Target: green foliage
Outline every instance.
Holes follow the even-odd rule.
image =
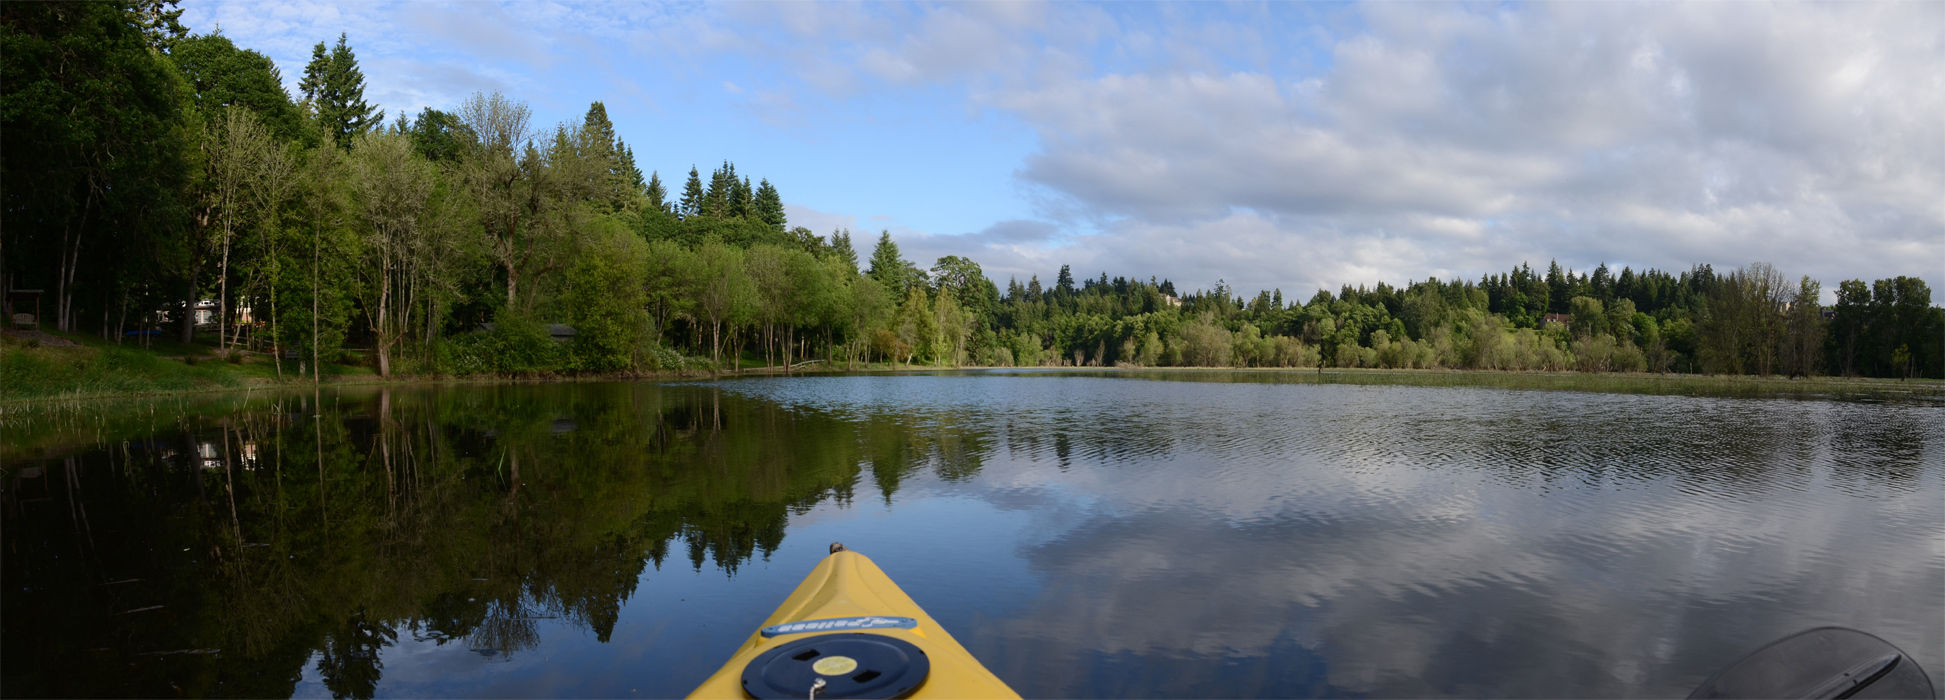
[[[872,254],[866,276],[876,281],[895,297],[907,297],[911,288],[924,286],[928,283],[925,273],[904,258],[887,230],[882,232]]]
[[[0,233],[9,282],[17,287],[49,289],[54,327],[72,330],[85,311],[99,314],[107,304],[94,300],[94,308],[76,309],[76,299],[119,300],[126,294],[139,302],[159,302],[167,279],[155,268],[174,254],[177,228],[187,217],[177,190],[186,179],[185,138],[191,131],[184,118],[192,91],[167,58],[151,48],[175,21],[158,6],[149,6],[147,17],[111,3],[10,3],[0,6],[0,138],[0,203],[7,215]]]
[[[530,317],[509,311],[503,311],[489,328],[459,335],[440,343],[437,350],[438,366],[446,372],[459,375],[488,374],[511,376],[529,376],[561,373],[572,369],[575,359],[567,344],[556,341],[551,335],[546,325]]]
[[[939,357],[942,343],[941,330],[937,314],[929,300],[929,296],[922,285],[913,285],[907,290],[905,300],[898,308],[894,323],[897,340],[906,353],[899,361],[910,365],[916,358],[935,362]]]
[[[1570,329],[1575,337],[1593,337],[1609,335],[1609,320],[1603,304],[1600,300],[1582,296],[1575,296],[1570,301],[1569,307],[1572,318]]]
[[[474,147],[477,137],[457,115],[430,108],[424,108],[416,119],[405,120],[401,123],[402,131],[409,137],[416,152],[427,161],[446,164],[456,163],[467,150]]]
[[[569,274],[566,304],[576,330],[573,348],[575,369],[596,372],[609,372],[637,369],[647,364],[646,348],[651,341],[643,280],[647,275],[646,245],[612,219],[599,219],[590,234],[592,239]]]
[[[191,36],[175,43],[168,56],[188,81],[194,95],[193,103],[203,115],[214,115],[224,107],[237,106],[245,107],[260,117],[280,141],[301,142],[313,137],[283,87],[280,72],[268,57],[257,51],[237,48],[230,39],[219,33]]]
[[[1181,332],[1181,354],[1183,363],[1190,366],[1217,367],[1230,366],[1234,351],[1229,332],[1213,324],[1211,318],[1205,317],[1185,325]]]
[[[760,183],[754,195],[754,200],[751,204],[751,216],[777,232],[784,232],[787,221],[779,191],[765,178]]]
[[[301,92],[329,139],[343,149],[349,149],[355,137],[383,123],[384,111],[375,110],[364,101],[364,77],[345,34],[341,34],[336,44],[327,51],[325,42],[319,42],[314,48],[312,57],[299,84]]]

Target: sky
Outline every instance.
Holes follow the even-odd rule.
[[[1911,275],[1945,283],[1945,3],[1107,3],[848,3],[278,2],[183,0],[184,23],[197,33],[217,31],[274,59],[292,92],[314,45],[345,34],[367,77],[366,99],[392,117],[430,107],[449,111],[473,93],[498,91],[532,105],[537,125],[579,120],[598,99],[641,166],[677,189],[689,171],[734,162],[739,173],[769,180],[782,192],[791,226],[851,230],[865,252],[883,230],[922,268],[945,254],[975,259],[992,279],[1052,279],[1064,263],[1079,277],[1169,278],[1186,291],[1225,282],[1242,293],[1274,288],[1304,299],[1317,289],[1499,274],[1519,264],[1681,270],[1706,262],[1719,270],[1759,262],[1822,281],[1827,300],[1837,281]]]

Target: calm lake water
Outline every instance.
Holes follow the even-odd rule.
[[[1283,383],[1266,374],[969,373],[640,383],[439,387],[76,406],[6,415],[0,692],[8,696],[660,697],[684,695],[715,670],[837,540],[872,558],[997,675],[1029,697],[1679,697],[1743,654],[1792,631],[1832,624],[1872,631],[1915,655],[1936,683],[1945,677],[1945,407],[1912,404]]]

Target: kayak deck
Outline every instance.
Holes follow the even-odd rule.
[[[877,692],[897,692],[901,686],[884,686],[874,670],[858,670],[858,663],[874,664],[829,652],[909,659],[920,669],[905,669],[906,661],[885,661],[908,675],[916,674],[918,685],[895,696],[918,698],[1019,698],[1018,694],[985,668],[866,556],[833,545],[834,552],[822,560],[726,664],[689,695],[693,698],[740,698],[769,695],[808,697],[813,683],[817,684],[819,697],[845,697],[847,690],[861,690],[857,697],[870,697]],[[877,691],[865,692],[852,678],[878,681]],[[801,656],[802,668],[779,669]],[[757,676],[772,679],[766,687]]]

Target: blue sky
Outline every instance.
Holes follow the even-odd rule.
[[[1732,267],[1760,260],[1822,281],[1945,273],[1945,3],[1738,4],[940,3],[185,2],[185,23],[270,55],[293,87],[313,45],[346,33],[368,77],[367,99],[392,113],[452,107],[475,91],[499,91],[532,104],[538,125],[576,119],[600,99],[642,166],[678,184],[692,164],[706,171],[724,160],[779,187],[794,225],[893,233],[908,257],[923,264],[948,253],[977,259],[995,279],[1056,272],[1168,277],[1191,289],[1226,280],[1243,290],[1276,287],[1301,297],[1318,288],[1499,272],[1519,263],[1684,268],[1696,262]]]

